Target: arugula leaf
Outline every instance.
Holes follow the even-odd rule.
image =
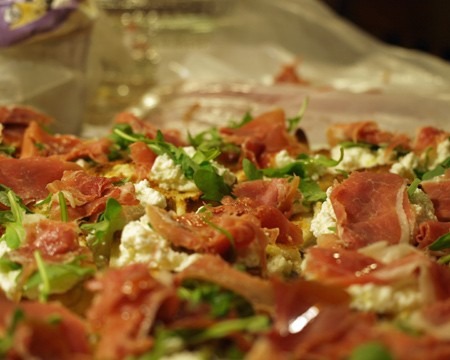
[[[437,251],[445,249],[450,248],[450,233],[448,233],[441,236],[431,244],[428,247],[429,249],[433,251]]]
[[[225,289],[214,283],[197,280],[185,280],[182,285],[178,289],[178,296],[182,299],[189,302],[193,306],[197,306],[203,303],[209,304],[211,315],[216,318],[224,317],[234,310],[241,316],[248,316],[253,315],[253,310],[251,306],[244,298],[229,290]]]
[[[263,177],[263,171],[258,169],[251,161],[246,158],[244,158],[242,164],[244,172],[248,180],[255,180],[262,179]]]
[[[206,168],[201,168],[195,172],[193,179],[196,185],[203,193],[202,198],[206,200],[216,201],[220,201],[224,195],[227,195],[231,193],[231,187],[225,183],[223,177],[219,175],[213,170]]]
[[[22,309],[19,308],[14,311],[9,325],[6,330],[6,334],[0,339],[0,357],[6,356],[8,352],[12,347],[14,343],[14,334],[16,330],[19,323],[25,319],[25,314]]]
[[[57,293],[63,293],[69,290],[75,285],[89,276],[93,275],[95,271],[94,267],[81,266],[81,258],[79,257],[68,263],[59,264],[55,263],[45,263],[42,258],[39,252],[35,250],[34,255],[38,267],[38,271],[32,274],[27,280],[24,286],[25,295],[30,298],[34,298],[38,297],[40,301],[45,302],[50,294]]]
[[[304,201],[308,203],[321,201],[325,201],[327,197],[326,192],[321,189],[318,184],[318,183],[310,179],[302,179],[300,182],[299,187],[300,191],[303,195],[304,199]]]
[[[288,132],[292,132],[296,129],[303,118],[309,104],[309,97],[305,97],[303,101],[300,109],[296,116],[287,120],[288,124]]]
[[[5,153],[5,154],[10,156],[14,154],[16,150],[17,149],[13,146],[10,146],[2,144],[0,144],[0,152]]]
[[[25,230],[22,223],[23,219],[24,212],[24,208],[26,209],[21,202],[20,198],[17,197],[12,190],[8,190],[6,194],[6,198],[7,206],[9,206],[11,215],[12,221],[5,223],[5,232],[0,239],[0,241],[6,241],[9,248],[13,249],[17,249],[20,245],[24,239],[26,235]]]
[[[411,198],[414,194],[415,192],[418,188],[421,182],[422,181],[418,178],[415,178],[409,186],[407,192],[408,193],[408,197]]]
[[[252,114],[251,116],[250,112],[246,112],[240,121],[236,122],[237,121],[230,121],[228,125],[229,128],[233,128],[235,129],[239,128],[252,121],[253,119]]]
[[[63,193],[61,192],[58,193],[58,197],[60,209],[61,222],[67,222],[68,220],[68,210],[66,200]]]
[[[90,232],[93,237],[88,240],[88,245],[93,252],[95,263],[99,268],[103,268],[108,264],[110,256],[111,246],[115,232],[121,230],[125,226],[126,221],[122,211],[122,206],[115,198],[109,198],[106,204],[105,211],[101,214],[97,223],[82,224],[81,227],[82,230]]]
[[[385,345],[374,341],[375,342],[370,342],[362,344],[356,347],[352,352],[348,359],[349,360],[392,360],[394,359]]]

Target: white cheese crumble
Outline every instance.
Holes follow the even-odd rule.
[[[425,221],[430,220],[438,220],[435,214],[435,210],[432,202],[425,192],[420,189],[416,189],[410,197],[410,201],[414,212],[416,216],[416,223],[418,224]]]
[[[408,287],[401,289],[396,289],[392,286],[386,285],[378,285],[371,283],[366,284],[355,284],[348,287],[347,292],[351,295],[352,299],[351,306],[362,311],[373,311],[379,313],[398,313],[406,310],[410,310],[421,306],[423,300],[420,292],[415,287]]]
[[[146,263],[151,268],[168,270],[181,271],[197,259],[201,255],[197,254],[190,255],[172,250],[168,241],[149,226],[147,217],[145,214],[139,221],[132,221],[127,224],[122,231],[121,240],[118,251],[118,255],[113,257],[111,261],[112,266],[120,267],[135,263]]]
[[[316,213],[311,221],[310,230],[316,238],[324,234],[331,234],[335,232],[336,224],[336,216],[332,204],[330,200],[330,195],[332,191],[332,187],[329,187],[326,192],[327,198],[320,206],[320,210]]]
[[[332,171],[340,170],[343,171],[351,171],[363,168],[371,168],[376,166],[388,164],[390,159],[386,157],[386,153],[385,149],[381,148],[374,151],[368,148],[364,147],[351,147],[349,148],[345,148],[343,152],[343,157],[340,163],[336,167],[332,168]],[[341,156],[341,146],[338,145],[332,148],[330,152],[331,158],[335,160],[339,160]]]
[[[176,164],[167,154],[162,154],[157,157],[150,171],[149,178],[157,182],[160,187],[164,189],[170,189],[177,190],[181,192],[187,192],[198,191],[197,187],[193,181],[186,178],[180,165]]]
[[[415,176],[413,170],[413,169],[418,167],[419,165],[419,158],[412,152],[411,152],[400,158],[398,162],[394,163],[391,167],[389,171],[392,173],[397,174],[403,177],[410,178],[414,178]]]
[[[146,179],[134,184],[136,196],[140,202],[144,207],[149,205],[153,205],[164,209],[167,205],[166,198],[159,192],[151,187],[148,181]]]
[[[444,161],[449,157],[450,157],[450,141],[449,139],[445,139],[445,140],[440,142],[437,146],[436,151],[436,157],[433,163],[429,165],[429,169],[433,169]]]
[[[20,270],[15,270],[6,272],[0,271],[0,287],[4,292],[8,298],[11,298],[16,290],[17,284],[16,280],[22,270],[18,269]],[[0,259],[11,250],[8,246],[5,241],[0,241]]]
[[[281,168],[288,165],[294,163],[296,158],[291,157],[287,151],[287,150],[283,149],[277,153],[276,154],[273,159],[273,166],[277,168]]]
[[[167,154],[162,154],[157,157],[150,171],[149,178],[157,182],[160,187],[164,189],[170,189],[182,192],[190,192],[199,191],[193,180],[191,180],[186,178],[180,165],[176,164]],[[211,165],[217,170],[218,175],[222,176],[226,184],[231,185],[236,181],[236,176],[226,168],[214,161],[211,161]],[[190,146],[182,148],[188,156],[192,158],[196,152],[195,148]]]

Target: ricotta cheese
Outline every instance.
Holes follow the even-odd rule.
[[[129,222],[123,229],[117,256],[112,257],[111,262],[112,266],[120,267],[135,263],[146,263],[151,268],[167,270],[181,271],[197,259],[201,255],[197,254],[190,255],[172,250],[168,241],[149,226],[147,217],[145,214],[140,220]]]
[[[330,200],[330,195],[333,187],[329,187],[326,192],[327,194],[327,199],[320,205],[320,209],[316,213],[311,221],[310,230],[316,238],[324,234],[331,234],[335,232],[336,224],[336,216]]]
[[[425,192],[418,188],[414,192],[410,197],[410,201],[414,212],[416,216],[416,221],[418,224],[425,221],[430,220],[437,220],[433,203]]]
[[[364,147],[352,147],[348,148],[344,148],[343,157],[340,163],[336,167],[332,168],[332,171],[340,170],[341,171],[351,171],[363,168],[370,168],[381,165],[385,165],[389,163],[389,159],[386,157],[386,153],[384,149],[380,148],[374,151],[368,148]],[[339,160],[341,155],[341,146],[338,145],[332,148],[330,152],[331,158],[335,160]]]
[[[146,179],[134,184],[136,195],[142,206],[146,206],[151,205],[156,206],[164,209],[167,205],[166,198],[159,192],[151,187],[148,181]]]
[[[399,161],[394,163],[391,167],[389,171],[392,173],[397,174],[403,177],[410,178],[414,178],[415,176],[413,169],[418,167],[420,162],[419,158],[412,152],[410,152],[404,156],[399,159]]]
[[[21,271],[20,268],[19,270],[7,271],[0,271],[0,287],[4,292],[8,298],[12,297],[17,287],[17,283],[16,281]],[[11,251],[5,241],[0,241],[0,258],[1,258],[10,251]]]
[[[372,283],[367,284],[355,284],[348,287],[347,291],[352,297],[351,305],[352,307],[362,311],[373,311],[379,313],[399,313],[403,311],[410,310],[420,306],[423,300],[419,291],[413,287],[407,287],[403,289],[396,289],[392,286],[386,285],[376,285]]]

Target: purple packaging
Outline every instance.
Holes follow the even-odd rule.
[[[57,32],[63,27],[67,27],[65,23],[68,19],[70,15],[78,10],[80,5],[85,1],[82,0],[0,0],[0,47],[5,47],[17,44],[21,42],[34,39],[37,36],[45,35],[49,33]]]

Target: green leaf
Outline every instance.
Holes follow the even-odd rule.
[[[12,190],[7,190],[6,195],[6,200],[7,204],[10,208],[10,210],[12,221],[5,223],[5,232],[0,239],[0,241],[6,241],[9,248],[13,249],[17,249],[25,238],[26,234],[25,230],[22,224],[25,206],[22,203],[20,198],[16,196]]]
[[[323,191],[316,182],[310,179],[302,179],[300,182],[299,187],[300,191],[303,195],[304,199],[305,202],[309,203],[321,201],[325,201],[327,197],[326,192]]]
[[[259,170],[251,161],[246,158],[244,158],[242,164],[244,172],[248,180],[255,180],[262,179],[263,177],[263,171]]]
[[[441,236],[431,244],[428,247],[429,249],[433,251],[437,251],[445,249],[450,248],[450,233],[448,233]]]
[[[415,192],[418,188],[421,182],[422,181],[418,178],[415,178],[411,184],[409,186],[407,191],[409,199],[410,198],[414,195]]]
[[[236,122],[234,121],[230,121],[230,124],[229,122],[228,127],[236,129],[239,128],[252,121],[253,119],[252,115],[248,112],[246,112],[240,121]]]
[[[223,338],[237,332],[258,333],[268,330],[270,326],[270,319],[264,315],[257,315],[249,317],[236,319],[225,320],[214,324],[208,328],[186,340],[190,343],[201,343],[210,340]]]
[[[370,342],[357,346],[352,352],[348,360],[392,360],[394,359],[387,348],[383,344],[373,341],[375,342]]]
[[[68,220],[68,210],[66,200],[63,193],[61,192],[58,193],[58,197],[60,209],[61,222],[67,222]]]
[[[3,145],[5,144],[0,144],[0,152],[4,153],[10,156],[14,154],[16,150],[17,149],[13,146]]]
[[[27,297],[32,298],[38,297],[40,301],[45,302],[50,294],[63,293],[69,290],[75,285],[89,276],[93,275],[96,270],[92,267],[82,266],[80,257],[71,262],[63,264],[49,263],[45,263],[38,251],[35,251],[34,255],[38,267],[38,271],[32,274],[27,280],[24,286],[24,291]]]
[[[309,104],[309,97],[305,97],[303,101],[300,109],[296,116],[293,118],[287,119],[288,125],[288,132],[292,132],[296,129],[303,118]]]
[[[93,253],[95,262],[100,269],[108,265],[110,256],[111,246],[114,235],[117,231],[122,230],[126,223],[121,204],[115,198],[109,198],[107,201],[104,213],[99,218],[98,222],[81,225],[81,229],[90,232],[94,239],[88,239],[88,245],[91,249]]]
[[[9,325],[4,336],[5,337],[0,338],[0,354],[2,357],[5,356],[5,358],[10,349],[13,347],[14,341],[14,335],[16,330],[19,323],[25,319],[25,314],[22,309],[16,309],[13,314]]]
[[[205,168],[201,168],[195,172],[193,179],[196,185],[203,193],[202,198],[206,200],[216,201],[220,201],[225,195],[231,194],[231,187],[225,183],[223,177],[219,175],[212,169]]]

